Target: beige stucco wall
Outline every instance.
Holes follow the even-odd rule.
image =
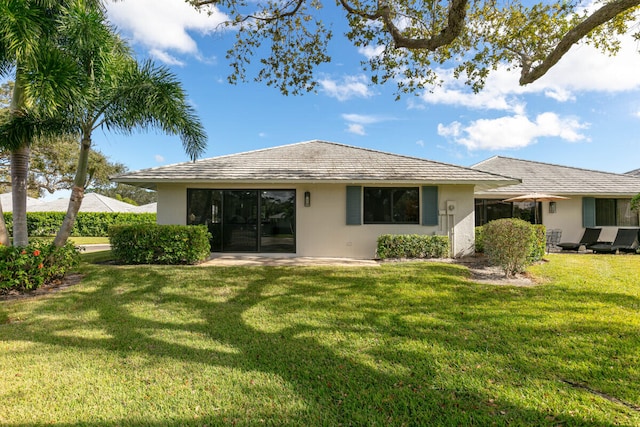
[[[561,242],[578,242],[582,236],[584,229],[582,223],[582,197],[577,196],[570,199],[556,202],[556,213],[549,213],[549,202],[542,202],[542,222],[548,230],[554,229],[558,229],[562,230]]]
[[[554,229],[558,229],[562,230],[561,242],[578,242],[584,233],[584,229],[582,219],[582,196],[570,196],[569,200],[556,201],[556,213],[549,213],[549,202],[542,202],[542,224],[549,230]],[[613,226],[608,227],[600,227],[602,230],[599,241],[614,241],[617,231],[619,227]],[[617,198],[621,197],[613,195],[608,197]]]
[[[297,198],[296,223],[296,255],[301,256],[346,257],[365,259],[374,258],[377,238],[383,234],[427,234],[450,235],[454,256],[461,256],[473,253],[474,235],[474,197],[472,185],[443,185],[439,187],[439,209],[441,213],[438,226],[378,224],[371,224],[352,226],[346,225],[346,184],[254,185],[213,185],[159,184],[158,189],[158,207],[157,220],[159,224],[186,224],[186,212],[187,188],[262,189],[295,189]],[[456,209],[454,214],[449,214],[446,208],[446,201],[456,201]],[[303,193],[308,190],[311,195],[311,207],[304,207]]]

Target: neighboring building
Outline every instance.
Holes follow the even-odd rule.
[[[141,205],[136,207],[136,212],[139,213],[156,213],[157,211],[157,204],[158,203],[154,202],[149,204]]]
[[[95,193],[85,193],[79,212],[122,212],[137,213],[141,212],[138,206],[127,203]],[[69,198],[61,198],[56,200],[41,202],[27,207],[28,212],[66,212],[69,204]]]
[[[633,170],[625,173],[628,175],[630,175],[640,177],[640,167],[639,169],[638,169]]]
[[[504,199],[530,193],[541,193],[569,197],[569,200],[561,200],[554,202],[537,202],[539,217],[548,229],[562,229],[562,241],[569,241],[580,238],[585,227],[602,227],[603,231],[599,240],[613,241],[619,227],[632,228],[640,226],[638,212],[630,211],[630,199],[640,192],[640,178],[631,175],[610,173],[505,157],[496,156],[472,166],[473,169],[515,177],[521,180],[520,184],[485,190],[476,191],[476,225],[481,225],[494,219],[513,216],[533,221],[534,215],[534,203],[504,203]]]
[[[517,179],[448,164],[323,141],[310,141],[300,143],[131,172],[113,178],[114,181],[158,190],[158,224],[206,224],[212,234],[212,250],[226,252],[255,252],[288,253],[304,256],[351,257],[365,259],[375,257],[377,236],[388,233],[403,234],[437,234],[450,236],[453,256],[473,254],[474,238],[474,192],[517,183]]]
[[[13,193],[9,192],[7,193],[0,194],[0,204],[1,202],[3,212],[12,212],[13,209],[12,194]],[[31,197],[27,197],[27,212],[31,208],[38,205],[42,203],[42,201]]]

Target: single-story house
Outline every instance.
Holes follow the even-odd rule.
[[[111,179],[119,182],[156,190],[158,194],[157,221],[161,224],[206,224],[212,234],[212,251],[229,252],[289,253],[304,256],[348,257],[369,259],[375,256],[377,237],[383,234],[408,234],[449,235],[453,257],[474,253],[474,193],[520,182],[502,174],[329,142],[315,140],[294,144],[125,173]]]
[[[535,213],[534,209],[538,208],[538,217],[547,229],[562,229],[562,241],[578,241],[584,232],[585,227],[602,227],[600,241],[614,241],[618,228],[639,228],[639,213],[630,210],[630,199],[640,192],[640,177],[629,174],[617,174],[499,156],[495,156],[472,166],[473,169],[514,177],[522,180],[518,184],[488,189],[480,189],[476,191],[475,212],[476,225],[482,225],[489,221],[504,217],[519,217],[526,220],[533,220]],[[540,193],[568,197],[567,200],[536,202],[504,202],[505,199],[531,193]]]
[[[141,213],[140,207],[112,198],[95,193],[85,193],[79,212],[108,212],[131,213]],[[40,202],[27,207],[27,212],[66,212],[68,208],[69,198],[60,198],[53,200]]]
[[[8,192],[6,193],[0,194],[0,202],[2,206],[3,212],[12,212],[13,208],[12,193]],[[38,199],[32,198],[27,196],[27,212],[31,208],[38,205],[43,202]]]
[[[157,204],[158,203],[154,202],[149,204],[141,205],[136,207],[136,212],[139,213],[156,213],[157,211]]]

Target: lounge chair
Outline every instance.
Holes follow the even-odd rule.
[[[602,230],[601,228],[586,228],[584,232],[582,237],[578,243],[570,242],[563,242],[556,244],[564,251],[579,251],[580,247],[583,246],[586,248],[596,243],[599,237]]]
[[[613,243],[601,242],[591,245],[588,248],[594,251],[594,253],[606,253],[629,252],[635,252],[638,246],[638,229],[627,229],[619,228]]]

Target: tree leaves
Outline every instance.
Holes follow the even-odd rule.
[[[618,36],[636,30],[635,38],[640,38],[637,28],[640,0],[597,1],[587,9],[580,3],[564,0],[538,3],[453,0],[446,2],[435,0],[337,0],[345,12],[349,29],[344,36],[355,46],[374,48],[379,52],[363,62],[363,68],[370,73],[372,84],[383,84],[391,80],[397,85],[399,94],[414,92],[440,83],[436,68],[443,65],[455,68],[454,76],[463,79],[476,91],[481,90],[488,75],[499,66],[504,65],[513,70],[520,69],[520,83],[524,85],[537,80],[559,61],[574,44],[589,42],[604,52],[615,54],[620,46]],[[278,88],[284,95],[316,90],[315,68],[330,61],[327,44],[333,35],[327,28],[330,24],[328,16],[321,15],[323,4],[317,0],[268,1],[263,3],[227,0],[189,0],[196,7],[213,5],[233,17],[228,24],[236,31],[236,45],[226,53],[231,62],[232,72],[228,79],[232,83],[247,80],[247,66],[256,60],[261,66],[254,79]]]

